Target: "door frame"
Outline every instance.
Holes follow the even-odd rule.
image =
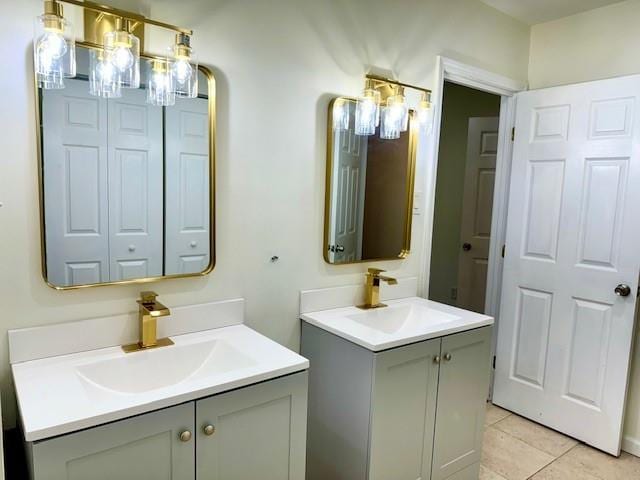
[[[427,139],[431,147],[427,153],[424,180],[424,190],[423,209],[425,213],[425,222],[421,265],[418,291],[420,297],[427,298],[430,276],[437,171],[439,154],[439,144],[443,106],[443,94],[445,81],[501,96],[496,166],[490,246],[489,253],[485,307],[486,313],[495,319],[491,349],[492,359],[495,354],[499,318],[502,274],[503,265],[502,248],[505,243],[507,211],[513,147],[512,134],[515,122],[516,93],[529,89],[527,84],[444,56],[437,56],[436,78],[434,93],[434,126]],[[493,388],[493,370],[492,368],[489,397],[491,399]]]

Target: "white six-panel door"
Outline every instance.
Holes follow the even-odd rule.
[[[457,306],[480,313],[485,313],[485,304],[489,251],[491,235],[492,212],[496,167],[499,117],[475,117],[469,119],[462,216],[459,258]]]
[[[209,130],[208,99],[203,98],[187,99],[178,98],[175,105],[165,109],[166,172],[165,177],[166,189],[165,242],[165,274],[199,273],[205,270],[210,262],[210,245],[209,158]]]
[[[109,210],[111,281],[163,276],[163,118],[162,107],[146,104],[146,90],[136,89],[123,89],[122,98],[108,100],[109,132]]]
[[[640,201],[640,136],[640,76],[621,78],[527,92],[518,95],[516,128],[506,246],[500,328],[498,338],[494,398],[495,403],[615,455],[619,454],[622,423],[628,378],[640,260],[640,223],[636,212]],[[617,296],[614,290],[621,284],[629,285],[629,296]]]
[[[97,283],[109,281],[109,250],[107,192],[107,106],[105,99],[87,96],[87,81],[69,79],[65,82],[66,88],[59,90],[47,90],[42,102],[43,134],[43,151],[47,153],[43,156],[44,184],[46,255],[47,278],[50,283],[60,286]]]

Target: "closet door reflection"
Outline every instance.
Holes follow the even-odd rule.
[[[159,276],[163,274],[162,256],[163,248],[163,113],[161,107],[146,104],[145,90],[123,90],[122,98],[108,100],[109,145],[108,149],[109,219],[110,281]]]

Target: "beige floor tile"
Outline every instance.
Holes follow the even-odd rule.
[[[506,480],[505,478],[482,465],[480,467],[480,471],[479,480]]]
[[[494,424],[493,427],[521,440],[534,447],[557,458],[565,453],[578,444],[576,440],[561,434],[517,415],[511,415]]]
[[[573,465],[569,462],[563,462],[562,457],[549,465],[532,477],[532,480],[602,480],[588,473],[587,473],[578,466]]]
[[[581,444],[576,447],[560,458],[553,464],[557,470],[571,471],[582,476],[578,476],[574,478],[589,480],[595,479],[602,480],[640,480],[640,458],[631,455],[624,452],[619,458],[608,455],[585,445]],[[563,477],[544,476],[536,477],[536,480],[544,479],[549,480]]]
[[[511,415],[511,412],[503,409],[490,403],[487,403],[487,407],[485,419],[485,426],[493,425],[495,423]]]
[[[507,480],[526,480],[554,460],[552,456],[531,446],[524,442],[506,433],[492,427],[487,427],[485,431],[482,459],[482,466],[502,476]]]

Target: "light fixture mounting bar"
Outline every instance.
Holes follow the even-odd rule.
[[[193,35],[193,31],[185,28],[147,18],[139,14],[107,6],[79,0],[56,0],[59,2],[74,5],[89,10],[105,14],[124,18],[149,25],[155,26],[187,35]]]
[[[373,74],[366,74],[365,77],[376,82],[387,84],[395,85],[408,88],[422,92],[431,95],[432,91],[429,89],[410,84],[387,78]]]

